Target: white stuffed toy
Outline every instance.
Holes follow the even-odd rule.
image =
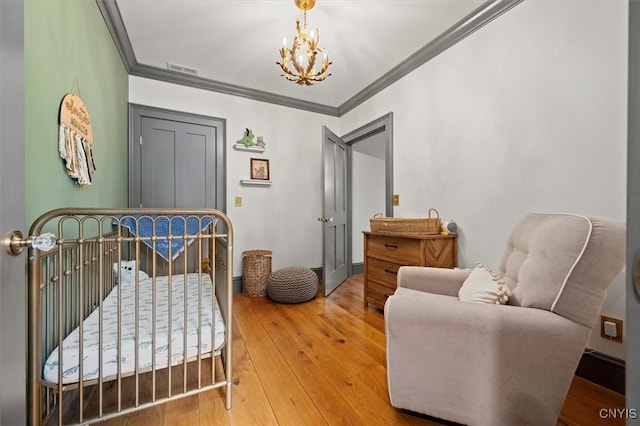
[[[135,275],[137,270],[138,274],[139,280],[142,280],[148,278],[148,274],[146,272],[137,269],[135,260],[127,261],[122,260],[120,263],[121,267],[119,272],[117,262],[113,264],[113,268],[117,283],[118,281],[118,277],[123,277],[121,282],[126,283],[135,283]]]

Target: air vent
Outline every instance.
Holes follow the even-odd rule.
[[[198,75],[199,73],[198,69],[191,67],[186,66],[167,62],[167,68],[170,70],[186,74],[193,75]]]

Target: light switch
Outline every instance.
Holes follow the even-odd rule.
[[[242,207],[242,197],[240,196],[235,196],[235,207]]]

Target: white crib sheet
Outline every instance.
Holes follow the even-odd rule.
[[[135,283],[124,281],[121,285],[121,299],[123,303],[121,318],[121,371],[122,375],[135,372]],[[118,367],[118,322],[117,318],[118,304],[118,286],[115,286],[103,302],[103,378],[116,376]],[[216,299],[212,292],[212,283],[208,274],[202,274],[202,309],[201,354],[211,353],[211,316],[212,296],[215,304],[214,343],[215,351],[224,346],[225,334],[225,325]],[[152,279],[148,278],[139,282],[139,369],[151,369],[152,362]],[[169,276],[156,277],[156,321],[155,360],[157,369],[168,366],[168,309],[169,305],[168,290]],[[171,365],[182,363],[184,353],[183,349],[184,337],[184,274],[172,276],[172,308]],[[83,380],[90,380],[99,378],[99,314],[96,308],[83,323]],[[187,274],[187,312],[187,358],[196,357],[198,352],[198,273]],[[79,328],[77,328],[63,340],[63,384],[76,383],[79,379]],[[43,378],[49,382],[58,383],[59,346],[49,356],[44,366]]]

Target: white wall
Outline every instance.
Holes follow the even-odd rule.
[[[394,112],[394,192],[401,195],[402,202],[394,214],[400,217],[424,216],[430,207],[437,208],[443,218],[456,218],[460,230],[459,261],[461,266],[471,266],[477,261],[497,266],[508,233],[518,219],[528,212],[567,212],[605,216],[625,221],[626,188],[627,1],[526,1],[410,74],[341,118],[341,127],[347,132],[390,111]],[[611,287],[603,309],[604,314],[625,319],[624,278],[622,274]],[[624,346],[604,341],[597,326],[592,334],[591,348],[624,359]]]
[[[364,261],[363,231],[371,229],[369,219],[378,213],[385,214],[385,160],[381,159],[359,152],[355,148],[352,152],[352,200],[353,204],[352,215],[352,263],[360,263]],[[370,142],[357,142],[361,144]]]
[[[340,132],[339,123],[337,118],[222,94],[131,76],[129,82],[130,102],[145,105],[226,119],[227,141],[227,212],[234,226],[234,276],[242,276],[242,251],[254,249],[268,249],[273,251],[272,266],[273,270],[286,266],[295,265],[315,268],[322,265],[322,224],[316,220],[322,213],[322,161],[321,126],[326,125],[336,133]],[[253,157],[269,159],[272,185],[268,187],[250,187],[241,185],[240,180],[249,178],[249,160]],[[262,154],[235,151],[232,146],[241,137],[246,127],[253,130],[256,136],[263,136],[267,149]],[[234,196],[242,196],[243,207],[234,207]]]

